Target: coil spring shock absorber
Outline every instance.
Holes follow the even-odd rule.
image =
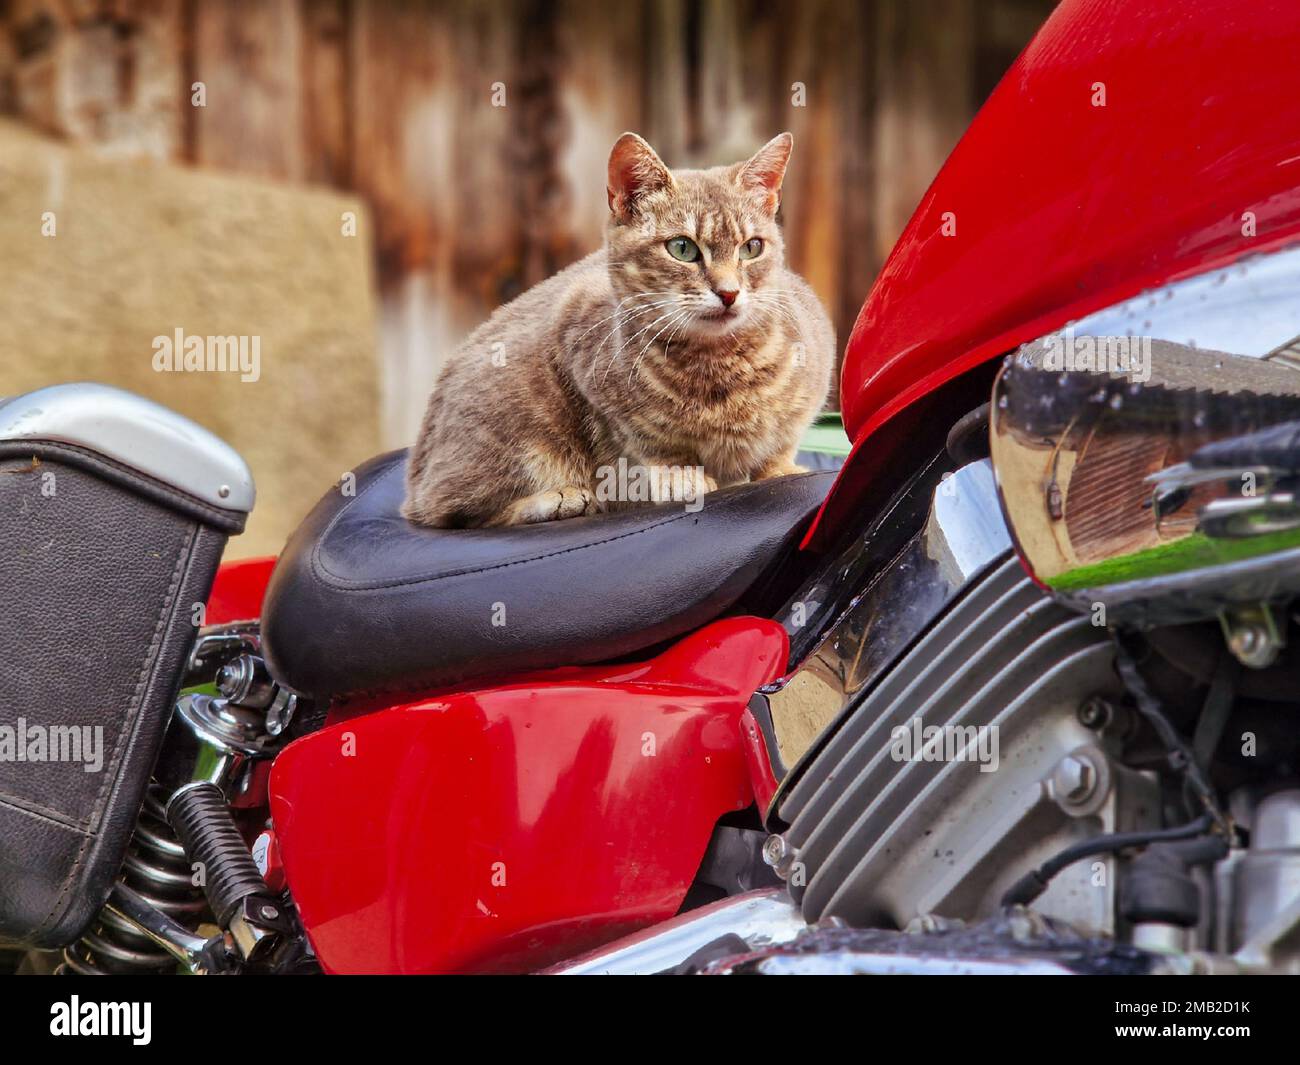
[[[298,699],[274,685],[259,656],[244,653],[218,670],[216,681],[225,698],[190,691],[177,701],[175,717],[191,744],[197,741],[198,755],[181,744],[176,749],[193,761],[182,778],[202,764],[205,783],[187,783],[167,800],[172,788],[151,781],[118,883],[84,938],[63,952],[63,961],[56,971],[64,973],[164,973],[178,970],[205,971],[225,967],[225,954],[208,955],[203,937],[187,937],[208,913],[207,895],[223,932],[227,931],[244,960],[264,957],[279,940],[294,933],[295,922],[265,885],[234,824],[222,788],[237,794],[255,761],[270,757],[287,739],[286,729],[294,714]],[[202,894],[193,884],[194,862],[202,867],[206,880]],[[256,639],[243,632],[233,634],[243,647],[256,645]],[[232,638],[232,632],[217,632],[210,640],[223,646]],[[194,657],[202,659],[203,639]],[[174,951],[164,950],[158,942],[167,942]]]
[[[201,890],[193,885],[191,865],[180,842],[167,822],[160,785],[151,781],[128,851],[120,879],[155,907],[188,928],[195,928],[208,911]],[[171,973],[177,969],[177,961],[122,917],[105,907],[82,939],[63,950],[63,961],[56,972],[87,975]]]

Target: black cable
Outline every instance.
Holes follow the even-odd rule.
[[[1212,814],[1215,821],[1227,836],[1232,836],[1232,826],[1225,812],[1221,809],[1207,775],[1198,762],[1190,744],[1177,731],[1161,709],[1159,701],[1149,687],[1140,672],[1130,646],[1133,634],[1116,631],[1113,635],[1116,648],[1115,666],[1125,687],[1135,700],[1139,713],[1150,724],[1169,753],[1168,761],[1171,768],[1181,774],[1204,808]]]
[[[1207,813],[1194,821],[1172,828],[1142,832],[1114,833],[1083,841],[1066,848],[1039,867],[1018,880],[1002,897],[1002,906],[1028,905],[1042,895],[1055,875],[1078,860],[1096,855],[1154,843],[1187,839],[1203,834],[1216,823],[1212,814]]]
[[[1172,828],[1145,832],[1118,833],[1093,838],[1068,847],[1016,882],[1003,895],[1002,906],[1028,905],[1042,895],[1055,875],[1078,860],[1099,854],[1158,843],[1190,839],[1202,835],[1217,824],[1229,839],[1233,831],[1231,823],[1220,807],[1198,753],[1178,732],[1162,711],[1159,702],[1140,673],[1130,645],[1131,635],[1115,631],[1116,668],[1142,715],[1150,724],[1168,751],[1170,766],[1181,774],[1185,784],[1197,797],[1207,812],[1189,823]],[[1212,684],[1206,707],[1212,720],[1200,731],[1198,747],[1211,753],[1221,734],[1227,710],[1231,709],[1235,672],[1221,663]]]
[[[1225,646],[1221,651],[1192,739],[1192,751],[1198,766],[1204,773],[1208,771],[1234,705],[1237,677],[1242,666]]]

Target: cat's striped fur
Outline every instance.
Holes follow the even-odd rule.
[[[670,172],[644,140],[627,133],[615,145],[609,161],[609,217],[605,247],[502,306],[451,355],[435,387],[418,441],[410,454],[405,515],[415,522],[446,527],[525,523],[570,517],[606,507],[594,491],[599,470],[624,460],[631,466],[703,468],[702,482],[685,487],[686,492],[795,472],[796,443],[826,398],[836,347],[831,322],[807,283],[786,268],[775,208],[793,139],[782,133],[746,162],[707,170]],[[685,236],[700,250],[698,262],[679,261],[666,246]],[[754,238],[763,242],[758,256],[741,259],[742,249]]]

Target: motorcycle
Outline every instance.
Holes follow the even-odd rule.
[[[381,455],[339,480],[274,559],[220,562],[255,501],[251,474],[235,452],[194,424],[144,399],[98,385],[59,385],[0,403],[0,942],[23,952],[27,969],[88,973],[295,973],[1300,972],[1300,662],[1294,607],[1300,576],[1300,104],[1293,71],[1300,16],[1289,4],[1167,6],[1063,1],[999,86],[922,201],[867,299],[846,349],[840,398],[852,450],[841,468],[720,490],[694,512],[662,506],[521,528],[446,531],[412,527],[401,518],[404,452]]]

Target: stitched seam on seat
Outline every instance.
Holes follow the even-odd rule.
[[[41,438],[24,438],[20,440],[0,441],[5,445],[24,445],[10,448],[17,455],[25,454],[31,444],[37,449],[48,449],[65,456],[81,458],[114,470],[130,486],[136,488],[145,486],[180,507],[188,507],[208,519],[208,523],[230,531],[243,528],[246,513],[219,508],[153,477],[134,470],[122,463],[80,446]]]
[[[0,793],[0,806],[37,820],[54,824],[80,835],[91,835],[95,834],[90,825],[67,817],[56,811],[45,807],[41,804],[32,803],[7,793]]]
[[[377,478],[369,484],[331,520],[324,533],[313,546],[310,559],[313,576],[325,583],[332,584],[345,590],[380,590],[433,582],[454,577],[487,572],[554,558],[640,535],[695,515],[693,511],[674,515],[653,524],[603,539],[558,550],[486,566],[466,568],[446,573],[425,575],[417,577],[373,582],[353,581],[333,573],[324,564],[320,557],[321,547],[336,524],[351,506],[359,502],[372,487],[379,482]],[[826,475],[827,471],[810,471],[796,476],[799,480]],[[745,498],[739,494],[723,501],[722,506],[733,507]]]

